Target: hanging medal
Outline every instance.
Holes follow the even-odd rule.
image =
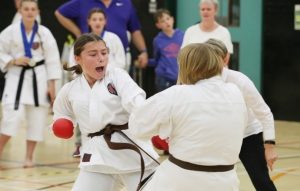
[[[25,56],[30,58],[30,60],[28,64],[29,66],[33,67],[37,64],[36,63],[32,57],[31,49],[33,44],[34,38],[37,32],[38,26],[37,22],[35,22],[33,28],[31,36],[29,41],[28,41],[26,33],[25,28],[23,21],[21,23],[21,30],[23,43],[25,51]]]

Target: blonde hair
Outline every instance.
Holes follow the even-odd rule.
[[[228,53],[227,47],[226,46],[222,41],[215,39],[209,39],[209,40],[205,42],[207,44],[211,46],[212,46],[212,47],[216,52],[216,53],[224,59],[225,59]]]
[[[220,74],[222,70],[223,66],[223,60],[210,45],[203,43],[192,43],[183,48],[179,53],[178,57],[179,69],[178,80],[178,84],[194,84],[200,80],[207,79]]]
[[[219,3],[218,0],[200,0],[199,2],[199,6],[203,3],[212,3],[215,7],[215,8],[217,11],[219,7]]]

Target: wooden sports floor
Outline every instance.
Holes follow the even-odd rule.
[[[66,191],[71,189],[78,172],[78,159],[72,158],[71,154],[74,148],[74,139],[66,140],[62,140],[54,137],[47,129],[45,142],[38,144],[35,156],[36,167],[32,168],[23,169],[22,164],[25,153],[25,128],[21,128],[19,134],[10,140],[5,149],[0,164],[3,167],[0,171],[0,191],[34,191],[38,190],[51,191]],[[275,169],[271,172],[271,176],[275,183],[279,191],[300,191],[300,123],[280,121],[276,121],[277,145],[277,151],[279,154],[279,158],[275,165]],[[238,162],[236,169],[240,179],[240,191],[251,191],[255,190],[252,185],[242,165]],[[162,155],[161,160],[164,160],[166,157]]]

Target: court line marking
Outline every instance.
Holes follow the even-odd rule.
[[[40,182],[41,180],[34,179],[37,181],[31,181],[27,179],[26,180],[20,179],[13,179],[4,177],[0,177],[0,181],[1,179],[5,181],[6,180],[11,180],[12,182],[6,182],[6,185],[10,186],[15,184],[13,182],[19,182],[28,183],[38,186],[38,185],[43,186],[43,187],[36,189],[34,189],[31,191],[36,190],[40,190],[41,188],[46,189],[50,186],[49,185],[51,186],[51,183]],[[63,185],[69,184],[70,182],[70,184],[75,182],[75,180],[72,180],[73,181],[69,181],[57,184],[53,184],[53,185],[57,185],[58,186],[53,186],[51,187],[56,187],[61,186],[59,187],[67,188]],[[4,188],[3,187],[4,186],[5,189],[6,187],[2,183],[0,187],[0,188]],[[73,177],[71,178],[73,179]]]
[[[287,146],[279,146],[281,147],[276,147],[276,149],[280,149],[283,150],[281,149],[292,150],[289,152],[299,152],[300,150],[300,148]]]
[[[299,170],[299,168],[291,168],[293,169],[289,169],[285,170],[285,172],[278,173],[278,174],[271,177],[272,180],[274,181],[284,176],[289,174],[291,172]]]
[[[54,184],[40,188],[32,190],[32,191],[39,190],[44,190],[49,188],[58,187],[64,186],[64,185],[68,184],[72,184],[76,181],[72,180],[74,181],[63,182],[63,183]]]
[[[31,169],[39,167],[53,167],[57,168],[74,169],[78,169],[77,165],[76,168],[60,167],[58,166],[62,165],[75,164],[75,163],[79,164],[79,161],[72,161],[70,162],[65,162],[57,163],[41,164],[37,164],[33,167],[29,168],[24,168],[23,166],[7,167],[8,168],[2,167],[0,170],[1,171],[5,171],[17,169]],[[19,164],[22,162],[16,161],[12,161],[6,160],[5,162],[17,163]]]
[[[296,154],[292,155],[280,155],[279,154],[278,159],[287,159],[296,158],[300,158],[300,154]]]

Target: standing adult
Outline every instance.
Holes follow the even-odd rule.
[[[0,37],[0,66],[2,71],[7,72],[5,76],[6,80],[2,101],[2,111],[3,117],[1,122],[0,137],[0,155],[2,154],[4,147],[10,138],[18,132],[18,128],[24,124],[22,119],[26,119],[27,131],[27,146],[24,167],[33,167],[33,155],[37,142],[42,141],[44,131],[47,126],[49,109],[49,100],[52,105],[55,97],[55,80],[61,78],[61,68],[58,49],[56,41],[48,28],[38,24],[36,21],[36,17],[39,11],[37,1],[35,0],[22,0],[20,6],[20,12],[23,18],[18,23],[10,25],[1,32]]]
[[[65,28],[71,32],[77,37],[84,33],[88,32],[88,25],[87,20],[89,11],[93,8],[98,7],[104,10],[107,16],[107,21],[106,30],[114,33],[118,35],[122,42],[125,51],[129,53],[129,43],[127,33],[128,30],[131,34],[131,37],[134,44],[140,53],[138,57],[138,62],[141,67],[146,67],[148,60],[148,56],[145,42],[143,36],[141,32],[141,26],[139,21],[134,7],[132,4],[131,0],[72,0],[62,5],[55,11],[55,15],[58,20]],[[130,63],[126,63],[128,67]],[[126,54],[128,56],[131,54]]]
[[[219,5],[218,0],[200,0],[199,5],[199,11],[201,18],[201,22],[197,24],[190,26],[186,31],[183,40],[182,47],[184,47],[189,44],[192,43],[202,43],[206,41],[211,38],[217,39],[222,41],[226,46],[228,50],[228,51],[231,55],[233,52],[233,45],[231,41],[231,37],[229,32],[228,29],[221,25],[216,21],[216,17],[218,10]]]

